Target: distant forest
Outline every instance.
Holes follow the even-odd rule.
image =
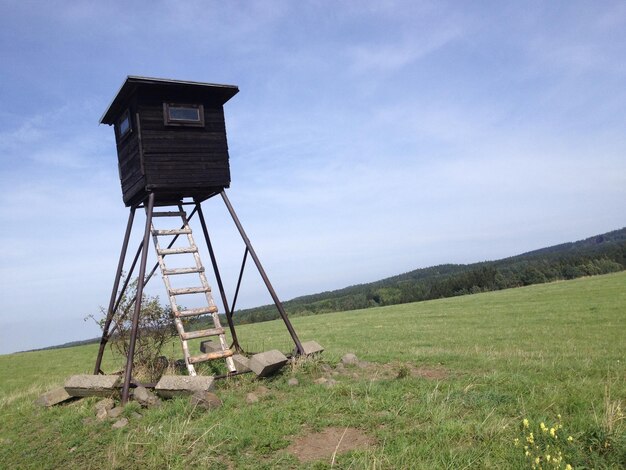
[[[621,271],[626,269],[626,228],[614,231],[575,242],[562,244],[495,261],[477,263],[465,265],[449,264],[419,269],[371,283],[356,285],[337,290],[299,297],[282,303],[290,316],[300,316],[367,308],[449,297],[504,289],[548,282]],[[279,318],[275,305],[267,305],[236,311],[234,318],[236,324],[254,323]]]

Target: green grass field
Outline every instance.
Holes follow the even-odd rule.
[[[144,410],[123,429],[113,430],[110,421],[95,421],[93,407],[98,399],[90,398],[43,410],[32,403],[42,391],[61,385],[68,375],[91,372],[97,348],[92,346],[0,356],[0,468],[8,468],[364,468],[531,468],[538,456],[542,468],[626,468],[626,333],[626,272],[604,276],[420,303],[292,319],[302,340],[314,339],[326,347],[323,359],[285,368],[283,373],[262,383],[269,391],[255,404],[246,404],[246,394],[257,389],[260,383],[249,374],[218,383],[216,391],[225,404],[214,411],[194,410],[184,398],[168,401],[161,408]],[[329,427],[356,428],[369,436],[375,445],[314,462],[301,463],[286,450],[295,439]],[[283,325],[278,321],[238,327],[243,345],[252,350],[291,348]],[[367,368],[356,367],[331,377],[338,381],[332,388],[313,383],[347,351],[371,363]],[[104,365],[110,371],[120,368],[120,360],[109,356]],[[286,381],[295,375],[301,384],[291,388]],[[180,358],[177,345],[165,352]]]

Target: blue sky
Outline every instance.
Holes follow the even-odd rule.
[[[507,256],[624,227],[626,189],[626,3],[620,2],[263,1],[37,2],[4,0],[0,4],[0,222],[0,278],[4,302],[0,317],[0,354],[98,336],[98,328],[82,318],[107,304],[127,216],[121,197],[112,129],[97,122],[128,74],[239,85],[240,91],[225,107],[232,170],[230,197],[281,299],[369,281],[439,263],[468,263]],[[219,201],[205,203],[227,288],[232,296],[243,248]],[[248,270],[239,303],[241,307],[270,303],[254,271]],[[149,284],[149,293],[165,297],[160,279]]]

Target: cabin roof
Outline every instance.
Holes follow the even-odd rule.
[[[206,98],[208,97],[222,105],[235,95],[239,90],[237,86],[231,85],[176,80],[135,76],[128,76],[117,94],[101,118],[99,123],[104,124],[112,125],[122,112],[127,108],[129,100],[137,90],[145,88],[154,88],[152,89],[164,88],[174,90],[176,89],[188,91],[197,92],[200,97]]]

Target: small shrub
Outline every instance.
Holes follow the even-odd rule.
[[[164,307],[160,304],[158,296],[148,296],[144,294],[141,300],[141,307],[134,353],[133,366],[133,376],[150,381],[157,381],[168,367],[168,360],[162,356],[162,350],[165,344],[177,333],[174,325],[172,312],[170,306]],[[119,304],[117,312],[113,319],[111,331],[115,330],[109,343],[112,350],[117,353],[127,357],[130,346],[130,341],[137,285],[137,279],[128,285],[128,287]],[[96,319],[94,315],[90,315],[86,318],[91,318],[103,328],[106,318],[107,310],[100,306],[100,318]]]

